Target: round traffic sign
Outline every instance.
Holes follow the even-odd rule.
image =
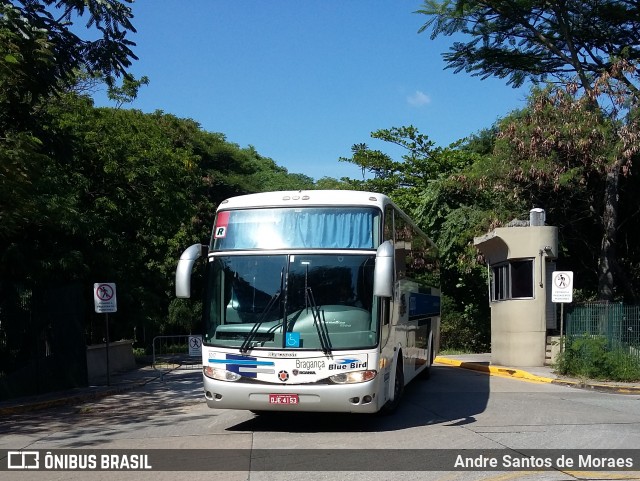
[[[114,294],[114,291],[112,287],[108,284],[100,284],[96,289],[96,296],[102,301],[108,301],[112,299]]]

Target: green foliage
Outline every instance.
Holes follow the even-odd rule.
[[[611,0],[593,0],[578,2],[540,2],[532,0],[479,2],[426,0],[418,13],[430,17],[419,31],[431,30],[431,37],[465,34],[467,41],[457,40],[443,57],[448,67],[457,72],[464,71],[485,78],[492,76],[507,79],[509,84],[519,87],[528,79],[536,82],[556,79],[565,84],[576,79],[582,88],[592,93],[597,90],[592,83],[598,77],[607,77],[607,81],[637,96],[638,90],[632,83],[637,71],[622,66],[636,64],[640,59],[640,37],[638,31],[640,12],[636,4]]]
[[[305,190],[314,188],[314,182],[312,178],[302,174],[289,174],[286,168],[280,167],[271,159],[262,156],[252,147],[247,148],[242,151],[248,156],[249,172],[243,176],[243,180],[247,185],[250,191],[256,192],[280,191],[285,190]]]
[[[448,67],[486,78],[493,76],[508,79],[507,83],[517,87],[526,82],[554,82],[560,87],[544,94],[535,93],[528,109],[515,115],[499,128],[508,141],[507,167],[495,161],[491,165],[496,187],[510,192],[518,201],[526,194],[536,207],[544,203],[558,205],[556,198],[561,196],[568,206],[576,196],[581,201],[593,197],[587,210],[579,203],[575,216],[558,215],[557,219],[587,219],[598,223],[599,240],[591,245],[601,246],[599,252],[590,254],[591,259],[597,259],[593,270],[599,298],[609,301],[622,296],[635,297],[635,289],[624,270],[625,256],[617,252],[620,227],[629,220],[620,216],[621,176],[628,176],[633,162],[640,150],[640,128],[637,118],[640,101],[640,46],[640,10],[636,4],[613,0],[577,2],[537,2],[533,0],[480,2],[426,0],[419,12],[429,18],[420,31],[431,30],[432,36],[463,34],[443,56]]]
[[[197,301],[188,306],[174,301],[173,282],[176,262],[183,250],[195,242],[207,243],[217,204],[229,196],[267,189],[300,189],[314,186],[310,178],[289,173],[251,148],[244,149],[226,141],[223,135],[203,131],[196,122],[160,112],[146,114],[135,110],[95,108],[89,99],[70,93],[50,98],[40,114],[37,135],[8,133],[0,144],[3,161],[0,166],[0,278],[30,286],[79,281],[86,285],[86,305],[92,305],[91,284],[101,281],[115,282],[118,287],[118,313],[113,315],[112,338],[130,338],[134,327],[148,336],[163,332],[195,332],[201,308]],[[100,330],[88,329],[88,342],[102,339]],[[88,325],[96,314],[87,312]]]
[[[168,307],[167,325],[162,332],[167,332],[169,326],[179,334],[189,333],[188,334],[201,332],[202,312],[202,302],[189,299],[176,299],[171,300]]]
[[[601,298],[613,295],[611,289],[620,298],[624,296],[632,302],[640,285],[630,273],[637,270],[637,258],[628,248],[638,242],[637,229],[630,228],[638,207],[637,195],[631,194],[638,186],[638,176],[632,172],[630,163],[638,157],[640,126],[630,118],[624,125],[594,107],[588,98],[579,98],[564,89],[549,88],[533,90],[526,109],[513,113],[499,122],[497,138],[493,155],[486,157],[478,166],[475,179],[505,193],[507,198],[522,205],[545,207],[549,224],[558,226],[563,262],[573,266],[584,289],[599,293]],[[603,284],[597,270],[615,273],[616,283],[610,286]],[[607,244],[616,245],[616,250],[604,249]]]
[[[144,85],[149,85],[149,78],[145,76],[142,77],[138,80],[129,74],[123,76],[122,84],[118,86],[113,84],[109,86],[107,94],[109,99],[115,102],[117,108],[121,107],[123,104],[132,102],[137,96],[139,89]]]
[[[133,327],[152,333],[192,329],[202,303],[173,300],[173,276],[176,260],[187,245],[208,240],[216,206],[226,197],[252,192],[319,188],[371,190],[386,193],[434,239],[439,248],[443,267],[443,347],[475,351],[488,349],[490,331],[485,268],[472,243],[474,237],[525,214],[535,205],[546,208],[548,223],[559,226],[564,263],[578,273],[584,297],[592,297],[599,279],[596,269],[606,203],[603,196],[608,172],[622,174],[613,196],[619,199],[619,221],[616,227],[620,271],[629,297],[640,287],[639,230],[634,228],[640,207],[638,178],[631,169],[640,148],[640,136],[637,86],[640,45],[637,8],[611,1],[556,5],[522,1],[515,12],[513,2],[476,3],[427,1],[420,13],[432,16],[425,28],[433,28],[433,35],[470,34],[470,42],[457,42],[445,59],[450,67],[486,77],[494,74],[517,86],[525,80],[551,77],[565,81],[565,90],[535,90],[527,107],[463,142],[441,149],[413,126],[377,130],[372,137],[404,148],[400,160],[360,143],[353,146],[351,158],[339,159],[359,166],[370,178],[363,180],[322,178],[316,183],[306,175],[292,174],[255,150],[228,143],[223,134],[203,131],[198,123],[159,111],[151,114],[121,109],[96,109],[88,98],[69,93],[80,76],[105,79],[118,107],[134,98],[147,79],[136,80],[125,72],[134,58],[127,34],[134,31],[128,1],[109,0],[65,1],[1,2],[0,8],[0,276],[28,286],[51,283],[110,281],[117,282],[119,311],[113,337],[129,337]],[[575,350],[592,352],[599,369],[614,377],[620,354],[577,345]],[[85,41],[69,28],[81,17],[98,38]],[[558,13],[565,13],[566,31],[558,32]],[[612,100],[606,111],[595,103],[606,95]],[[595,20],[584,27],[583,13]],[[556,39],[557,45],[544,44],[544,39]],[[567,39],[583,39],[571,46]],[[56,5],[59,19],[51,13]]]
[[[324,177],[316,181],[314,189],[333,190],[348,190],[352,188],[349,182],[349,179],[338,180],[334,178]]]
[[[0,144],[0,204],[0,239],[5,238],[16,232],[24,220],[33,216],[34,212],[38,210],[39,198],[30,195],[30,191],[38,189],[39,171],[39,165],[45,164],[50,161],[46,156],[40,153],[41,143],[37,138],[27,133],[20,133],[6,132],[4,140]]]
[[[85,1],[65,0],[42,0],[25,2],[0,2],[0,44],[3,48],[0,54],[0,104],[4,106],[0,111],[0,132],[8,128],[13,130],[36,125],[31,117],[35,108],[51,94],[61,92],[74,83],[77,72],[82,71],[105,79],[112,86],[116,78],[124,75],[132,60],[137,59],[130,48],[135,44],[126,38],[128,32],[134,32],[131,9],[126,5],[131,0],[89,0]],[[84,18],[88,30],[98,34],[96,39],[86,40],[77,35],[72,28],[74,20]]]
[[[188,344],[180,344],[176,343],[168,344],[162,343],[157,349],[155,355],[183,355],[189,353],[189,348]]]
[[[472,156],[463,154],[455,149],[443,149],[438,147],[414,126],[377,130],[371,133],[371,137],[400,146],[405,150],[401,160],[395,161],[388,155],[378,150],[371,150],[364,142],[352,146],[352,157],[339,159],[340,161],[353,163],[374,177],[359,182],[354,180],[348,181],[353,188],[384,193],[391,196],[399,195],[407,197],[420,191],[434,181],[445,177],[463,168],[468,165]]]
[[[371,151],[364,143],[353,146],[353,158],[340,160],[354,163],[375,176],[367,181],[347,181],[354,188],[383,192],[391,196],[396,204],[411,216],[416,222],[434,241],[438,247],[442,266],[441,280],[443,293],[443,347],[476,351],[488,349],[490,340],[490,320],[486,298],[486,281],[484,268],[477,263],[477,252],[472,244],[473,237],[485,233],[494,215],[493,211],[488,207],[496,196],[475,188],[474,184],[459,180],[464,178],[464,174],[481,156],[471,148],[463,148],[462,142],[447,149],[438,148],[414,127],[404,127],[375,131],[371,136],[403,147],[406,152],[401,161],[395,161],[381,151]]]
[[[441,350],[469,352],[473,353],[490,351],[490,325],[487,321],[486,312],[481,316],[477,314],[483,311],[479,306],[469,303],[461,307],[460,304],[464,304],[459,297],[456,301],[452,295],[442,295],[442,304]],[[484,299],[486,305],[486,295]]]
[[[568,342],[557,362],[556,369],[562,374],[584,378],[617,381],[635,381],[640,380],[640,359],[621,348],[610,348],[606,339],[601,336],[590,336],[585,334]]]
[[[137,347],[138,348],[133,348],[133,353],[134,357],[136,360],[136,362],[143,362],[148,353],[146,349],[145,348]]]

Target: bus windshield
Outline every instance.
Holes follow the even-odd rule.
[[[274,349],[320,349],[326,352],[336,349],[375,347],[378,338],[377,307],[372,291],[375,255],[274,254],[270,255],[215,255],[208,264],[207,299],[205,305],[205,340],[207,344],[244,350],[257,348]]]
[[[288,249],[295,248],[354,249],[374,249],[379,243],[378,234],[380,230],[380,211],[371,207],[325,207],[321,208],[307,207],[301,208],[290,207],[284,208],[233,210],[218,212],[212,238],[212,250]]]

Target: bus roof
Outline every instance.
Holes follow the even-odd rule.
[[[386,195],[377,193],[343,190],[300,190],[298,191],[282,191],[258,193],[234,197],[225,200],[219,205],[218,210],[246,208],[253,208],[299,206],[347,205],[352,206],[375,206],[383,210],[384,206],[392,202]]]

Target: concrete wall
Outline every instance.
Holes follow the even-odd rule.
[[[109,372],[112,374],[133,369],[137,366],[133,354],[132,341],[128,340],[113,342],[109,344]],[[107,376],[106,348],[105,344],[91,345],[87,347],[87,366],[88,380],[89,384],[100,384],[106,382]]]
[[[560,346],[561,336],[547,336],[546,358],[545,361],[547,365],[552,365],[556,363],[560,354]]]
[[[546,319],[542,316],[544,312],[544,305],[539,298],[528,300],[521,299],[495,302],[491,302],[491,343],[492,363],[494,364],[518,367],[535,366],[543,366],[545,362],[546,350]]]
[[[557,255],[557,227],[545,226],[529,226],[499,228],[484,236],[474,239],[474,243],[483,253],[489,267],[514,259],[533,259],[534,286],[532,298],[513,299],[490,301],[491,315],[491,343],[492,363],[517,367],[534,366],[541,366],[545,364],[547,324],[547,303],[551,296],[551,287],[547,282],[547,271]]]

